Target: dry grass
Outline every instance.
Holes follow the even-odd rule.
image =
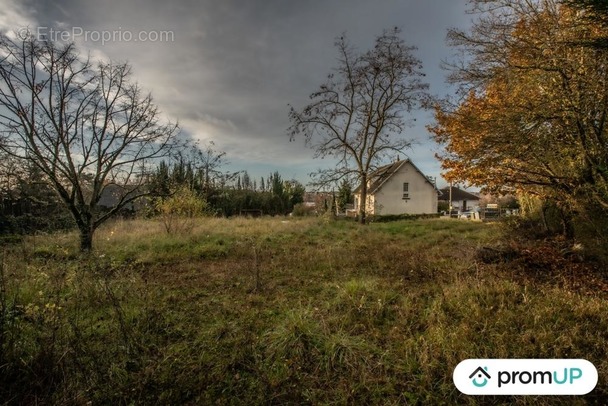
[[[476,250],[481,245],[497,243],[498,226],[441,220],[408,221],[360,226],[353,222],[316,219],[232,219],[201,219],[189,235],[165,235],[159,222],[138,220],[110,223],[97,233],[95,254],[87,258],[78,255],[75,233],[33,238],[7,251],[2,329],[2,397],[17,403],[198,404],[220,403],[277,404],[502,404],[563,404],[598,402],[607,395],[605,347],[608,343],[608,315],[605,294],[523,277],[520,271],[530,262],[517,262],[518,272],[513,273],[509,263],[486,265],[477,261]],[[461,395],[452,384],[451,372],[459,361],[473,357],[587,358],[597,366],[601,378],[594,393],[583,398],[477,398]]]

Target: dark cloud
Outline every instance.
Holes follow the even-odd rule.
[[[33,21],[39,25],[69,29],[76,27],[91,31],[128,31],[134,35],[141,31],[148,32],[172,31],[173,39],[165,42],[111,41],[103,44],[78,38],[82,45],[114,60],[128,60],[133,66],[138,81],[152,92],[158,104],[168,116],[179,120],[187,133],[201,139],[213,139],[218,147],[226,150],[236,169],[252,169],[255,176],[279,169],[286,176],[296,176],[306,183],[306,173],[331,162],[312,160],[312,151],[305,149],[302,142],[288,142],[287,104],[301,105],[337,63],[333,42],[344,31],[353,43],[362,49],[370,48],[375,37],[384,29],[400,26],[407,42],[418,47],[417,56],[423,61],[433,94],[445,93],[444,74],[438,66],[450,53],[443,41],[448,27],[467,25],[469,17],[465,13],[467,0],[387,0],[376,2],[365,0],[314,0],[303,2],[279,0],[176,1],[122,0],[96,1],[64,0],[56,1],[30,0],[18,6],[17,0],[0,0],[7,13],[21,13],[24,21]],[[431,118],[427,112],[415,113],[416,123],[409,131],[409,136],[419,142],[408,154],[429,175],[439,175],[439,166],[433,157],[436,147],[429,139],[424,127]],[[6,25],[10,18],[0,12],[0,23]]]

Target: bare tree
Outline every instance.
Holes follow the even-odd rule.
[[[427,96],[428,85],[422,82],[423,75],[421,62],[413,56],[414,47],[406,45],[400,37],[400,30],[396,28],[377,37],[374,48],[364,53],[358,53],[342,35],[335,44],[339,52],[339,64],[335,72],[328,76],[328,81],[310,96],[312,102],[299,111],[290,106],[289,116],[291,123],[290,132],[291,140],[302,133],[307,144],[315,150],[315,157],[331,157],[339,159],[337,167],[320,171],[313,175],[317,184],[335,183],[346,177],[356,177],[361,186],[360,222],[365,224],[367,192],[372,172],[392,153],[399,153],[410,146],[410,142],[401,136],[409,121],[404,114],[421,105]]]
[[[150,94],[145,94],[139,86],[131,81],[131,69],[128,64],[94,63],[88,58],[82,58],[73,45],[38,41],[32,37],[17,41],[4,35],[0,37],[0,124],[2,138],[0,148],[13,157],[28,160],[42,171],[74,218],[80,232],[80,247],[82,251],[91,251],[94,231],[105,221],[124,207],[147,193],[145,185],[146,175],[157,158],[167,155],[174,145],[178,125],[164,122]],[[114,205],[107,211],[100,210],[98,204],[103,194],[112,190]]]
[[[214,141],[209,141],[202,146],[197,142],[191,145],[189,149],[186,149],[184,153],[179,155],[179,159],[184,159],[185,162],[191,163],[199,184],[204,195],[207,197],[210,191],[216,184],[224,181],[225,177],[236,176],[229,173],[224,173],[221,168],[229,163],[226,159],[226,152],[217,150]]]

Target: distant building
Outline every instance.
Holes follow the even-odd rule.
[[[458,188],[452,185],[451,190],[452,210],[457,210],[460,212],[464,212],[479,209],[479,205],[480,197],[474,194]],[[448,186],[439,190],[439,201],[449,203],[450,197],[450,187]]]
[[[304,206],[318,211],[322,211],[331,207],[332,207],[334,196],[331,192],[305,192],[304,197]]]
[[[368,181],[367,200],[365,204],[367,214],[376,215],[421,214],[431,214],[437,212],[437,203],[438,195],[435,182],[421,172],[408,158],[382,167],[372,173]],[[358,213],[362,204],[361,199],[361,185],[354,192],[355,201],[354,210]]]
[[[133,195],[137,195],[142,194],[141,189],[143,187],[130,186],[132,185],[123,186],[112,184],[108,184],[103,189],[97,204],[98,207],[103,210],[109,210],[117,206],[123,198],[129,198]],[[149,198],[146,196],[141,196],[125,205],[122,209],[123,212],[130,212],[134,213],[141,210],[149,205]]]

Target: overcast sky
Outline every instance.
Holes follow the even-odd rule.
[[[326,0],[209,0],[143,1],[108,0],[100,1],[65,0],[0,0],[0,30],[7,31],[27,27],[34,32],[57,35],[75,35],[72,39],[93,55],[131,63],[137,81],[153,94],[157,104],[168,117],[179,122],[184,133],[202,141],[213,140],[219,149],[225,151],[231,164],[225,170],[247,170],[254,179],[277,170],[286,178],[295,178],[307,184],[309,172],[331,165],[330,161],[312,159],[313,151],[305,147],[302,140],[288,142],[288,103],[300,108],[336,65],[335,38],[344,33],[361,50],[370,49],[375,38],[385,29],[400,27],[406,42],[419,48],[416,55],[422,60],[432,94],[443,96],[448,90],[440,63],[451,58],[454,52],[445,45],[447,28],[468,26],[471,17],[466,14],[466,0]],[[415,112],[416,123],[405,135],[418,143],[407,154],[424,173],[430,176],[439,176],[440,167],[434,156],[438,150],[424,127],[433,121],[431,112]],[[103,36],[113,36],[109,41],[103,41]]]

